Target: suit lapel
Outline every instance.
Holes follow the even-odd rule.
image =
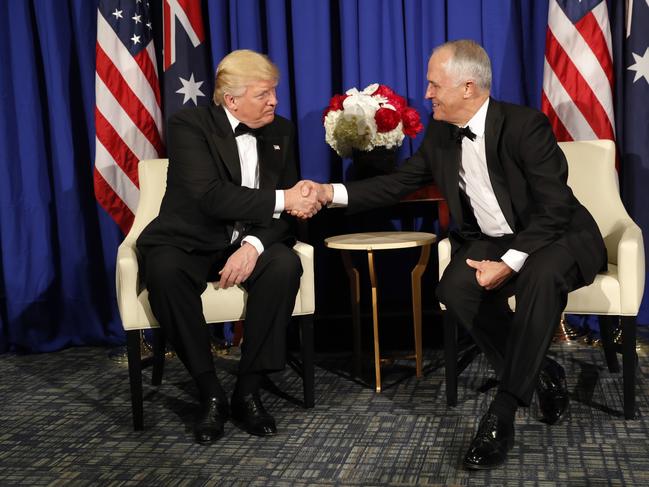
[[[219,106],[212,105],[211,110],[212,116],[215,123],[215,129],[212,134],[215,148],[228,171],[233,183],[240,186],[242,178],[238,150],[232,129],[223,108]]]
[[[504,121],[504,116],[500,104],[492,98],[490,101],[487,113],[485,125],[485,149],[488,172],[490,179],[496,198],[506,220],[512,230],[516,232],[515,225],[515,220],[512,208],[511,199],[505,178],[502,163],[499,158],[497,150],[502,132]]]
[[[257,138],[257,143],[259,163],[259,185],[260,189],[271,188],[276,188],[278,178],[282,171],[282,167],[284,159],[284,152],[288,146],[288,137],[269,134],[268,127],[264,127]]]
[[[449,207],[450,212],[461,226],[463,219],[462,207],[459,197],[459,172],[461,152],[460,147],[453,137],[453,125],[445,123],[447,131],[440,131],[440,138],[436,144],[440,153],[439,161],[444,161],[443,166],[443,187],[446,188],[446,197]]]

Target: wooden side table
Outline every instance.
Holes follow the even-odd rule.
[[[422,319],[421,304],[421,279],[429,259],[431,245],[437,240],[435,234],[421,232],[390,231],[392,232],[371,232],[342,235],[331,237],[325,239],[325,246],[340,250],[347,275],[349,279],[352,305],[352,316],[354,331],[354,375],[360,375],[360,297],[359,272],[354,266],[349,251],[367,251],[370,282],[372,289],[372,306],[376,392],[381,392],[381,362],[378,327],[378,297],[377,282],[374,261],[374,252],[380,250],[389,250],[418,247],[422,248],[419,259],[411,273],[411,279],[415,351],[416,373],[417,377],[422,377],[422,338],[421,323]]]

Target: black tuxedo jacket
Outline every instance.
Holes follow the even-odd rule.
[[[297,163],[294,150],[295,130],[292,123],[276,114],[273,122],[259,129],[257,140],[259,163],[259,190],[241,187],[241,170],[237,146],[231,126],[222,107],[213,105],[180,111],[170,118],[167,132],[169,163],[166,189],[159,215],[144,230],[138,239],[137,246],[170,245],[189,251],[214,251],[224,249],[230,245],[232,231],[235,221],[246,224],[245,234],[258,237],[265,247],[277,242],[294,243],[292,218],[285,213],[279,219],[273,218],[276,189],[288,189],[298,181]]]
[[[565,246],[576,260],[586,283],[591,283],[598,271],[606,269],[606,251],[602,237],[592,216],[577,200],[567,185],[568,168],[565,156],[558,146],[547,119],[541,112],[522,106],[504,103],[491,99],[486,117],[485,146],[489,176],[498,202],[508,223],[514,232],[511,248],[531,255],[548,244],[557,242]],[[466,207],[462,205],[459,188],[459,168],[460,146],[453,137],[454,125],[431,119],[419,150],[392,174],[348,184],[349,211],[354,212],[396,203],[404,195],[432,181],[437,184],[447,201],[454,220],[461,230],[453,234],[452,243],[455,250],[465,240],[478,232],[473,215],[467,215]]]

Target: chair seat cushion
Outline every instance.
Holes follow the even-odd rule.
[[[204,315],[207,323],[217,323],[242,320],[245,316],[247,294],[242,288],[235,286],[224,290],[218,288],[218,282],[209,283],[201,296]],[[138,303],[135,320],[128,323],[123,323],[125,329],[142,329],[155,328],[160,327],[151,309],[148,298],[148,292],[145,288],[138,296]],[[303,302],[300,290],[297,295],[294,309],[292,315],[294,316],[314,313],[312,309],[308,309]]]
[[[607,272],[597,274],[593,283],[588,286],[585,286],[569,293],[567,305],[564,311],[565,313],[584,314],[622,315],[620,289],[618,278],[617,266],[609,263]],[[513,311],[515,308],[515,297],[510,297],[508,303]]]

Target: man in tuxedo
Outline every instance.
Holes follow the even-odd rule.
[[[398,202],[402,196],[434,180],[447,200],[456,228],[451,232],[452,258],[437,287],[437,296],[447,309],[470,333],[486,355],[499,378],[497,392],[463,460],[465,467],[471,469],[488,469],[503,463],[514,442],[514,418],[518,406],[528,406],[536,388],[544,421],[553,424],[563,417],[569,403],[562,366],[545,356],[566,301],[568,292],[592,282],[596,273],[606,267],[606,250],[596,223],[567,186],[567,162],[544,115],[529,108],[500,102],[490,97],[491,75],[490,59],[482,47],[472,41],[460,40],[444,44],[434,50],[428,63],[426,99],[432,101],[433,115],[421,146],[416,153],[392,174],[342,185],[313,185],[322,203],[348,206],[349,213]],[[516,296],[516,310],[513,314],[507,305],[507,297]]]
[[[180,111],[169,120],[167,136],[169,161],[166,192],[158,216],[143,231],[137,243],[143,261],[144,277],[152,309],[164,333],[196,383],[200,394],[201,408],[194,425],[195,439],[200,443],[211,443],[223,434],[224,422],[230,416],[250,434],[264,436],[276,434],[275,421],[261,403],[259,388],[265,373],[283,369],[286,356],[286,327],[293,309],[302,271],[300,260],[291,248],[295,241],[292,229],[294,219],[284,211],[289,210],[310,216],[321,207],[315,196],[302,196],[300,189],[295,151],[295,129],[291,122],[275,114],[279,69],[264,56],[247,49],[229,53],[217,66],[213,105]],[[211,354],[210,335],[204,319],[200,297],[208,282],[217,280],[221,288],[240,285],[247,289],[248,295],[242,352],[236,385],[230,403],[216,376]]]

